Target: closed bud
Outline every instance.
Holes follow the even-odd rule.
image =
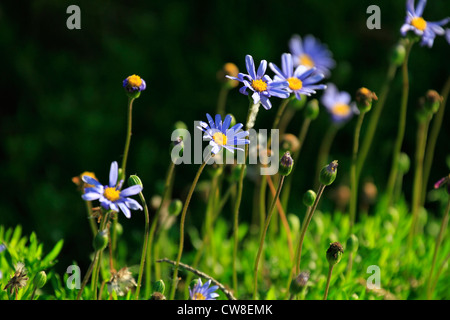
[[[326,253],[326,257],[330,265],[333,266],[337,264],[341,259],[344,252],[343,247],[339,242],[333,242],[335,243],[331,243],[329,248],[327,249]]]
[[[108,243],[108,233],[107,229],[106,229],[99,231],[95,237],[93,242],[93,246],[96,251],[105,249]]]
[[[169,205],[168,210],[169,214],[172,215],[176,216],[181,212],[183,205],[182,201],[178,199],[173,199]]]
[[[309,280],[310,274],[308,271],[303,271],[294,279],[292,281],[290,287],[290,293],[294,295],[300,293],[306,288],[308,280]]]
[[[391,50],[390,61],[390,62],[396,65],[396,66],[400,66],[403,64],[406,54],[406,50],[403,44],[398,44]]]
[[[179,121],[175,122],[174,126],[174,130],[180,129],[187,130],[188,130],[188,128],[186,124],[182,121]]]
[[[294,161],[291,156],[290,153],[291,152],[286,151],[280,160],[280,163],[279,172],[281,175],[288,176],[291,172],[293,167]]]
[[[152,295],[150,300],[166,300],[166,297],[162,294],[159,292],[154,292]]]
[[[301,100],[295,99],[294,97],[294,99],[290,101],[289,106],[297,110],[301,110],[306,104],[307,100],[307,96],[305,95],[301,95]],[[295,97],[295,95],[292,96]]]
[[[136,175],[131,175],[128,180],[128,185],[131,186],[138,185],[142,187],[143,189],[143,185],[141,179]]]
[[[357,104],[357,106],[361,113],[369,112],[372,106],[372,101],[374,100],[378,100],[378,99],[375,93],[364,87],[361,88],[356,91],[355,99]]]
[[[38,287],[39,289],[43,287],[47,281],[47,276],[45,272],[43,271],[39,271],[41,272],[37,273],[33,281],[33,283],[37,289]]]
[[[323,167],[320,172],[319,179],[320,183],[323,185],[327,186],[332,184],[336,178],[337,172],[338,162],[339,161],[335,160],[329,164]]]
[[[443,99],[443,97],[439,95],[438,91],[432,90],[428,90],[425,96],[424,103],[424,108],[429,112],[433,114],[437,112]]]
[[[399,154],[398,163],[398,167],[400,171],[403,175],[407,173],[409,171],[410,165],[410,159],[408,155],[405,153],[403,152]]]
[[[156,281],[153,285],[153,291],[156,292],[161,293],[159,294],[164,294],[165,289],[165,285],[163,280],[160,280]]]
[[[313,99],[306,104],[305,112],[305,117],[311,119],[309,120],[314,120],[318,117],[319,113],[319,104],[317,99]]]
[[[351,234],[349,238],[347,240],[346,246],[346,250],[347,250],[354,253],[357,251],[359,245],[359,241],[357,236],[355,234]]]
[[[314,203],[316,199],[316,194],[313,190],[309,190],[305,192],[303,196],[303,204],[308,207],[312,206]]]

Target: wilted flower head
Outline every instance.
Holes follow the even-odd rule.
[[[211,285],[211,280],[208,280],[203,286],[201,279],[199,278],[191,291],[190,287],[189,290],[191,300],[216,300],[215,298],[219,296],[220,295],[214,292],[218,289],[218,288],[217,284],[209,288],[210,283]]]
[[[339,92],[337,88],[333,83],[329,83],[321,99],[322,103],[330,114],[333,122],[337,124],[341,124],[350,119],[354,114],[358,114],[359,112],[355,104],[351,102],[351,97],[349,93],[344,91]]]
[[[233,118],[229,115],[226,116],[223,122],[220,115],[218,113],[215,117],[215,122],[209,114],[206,115],[208,119],[208,123],[200,121],[200,126],[196,127],[204,132],[204,139],[209,140],[212,147],[211,153],[216,154],[223,148],[224,148],[233,153],[235,149],[243,151],[243,149],[234,146],[248,144],[251,142],[247,139],[244,138],[249,135],[249,131],[242,131],[243,124],[239,123],[230,128],[229,129],[232,119]]]
[[[331,76],[330,75],[330,69],[334,68],[336,64],[332,57],[332,53],[328,50],[327,46],[323,44],[317,39],[313,35],[308,35],[303,39],[298,35],[293,35],[289,42],[289,46],[292,56],[294,66],[302,65],[308,68],[316,67],[317,71],[323,74],[327,77]]]
[[[107,284],[110,295],[114,290],[119,296],[123,296],[131,289],[137,286],[137,284],[132,276],[132,274],[126,266],[118,271],[112,273],[110,280]]]
[[[357,104],[358,109],[362,112],[366,112],[370,110],[372,106],[372,101],[374,100],[378,100],[378,98],[376,94],[368,89],[364,87],[360,88],[356,91],[355,99]]]
[[[266,110],[271,109],[272,106],[269,98],[273,96],[285,99],[289,97],[289,93],[285,90],[288,86],[288,81],[273,81],[269,76],[265,74],[267,67],[267,61],[263,60],[261,61],[257,71],[256,70],[254,61],[252,55],[247,55],[245,59],[248,74],[239,73],[237,77],[230,76],[226,76],[227,78],[241,82],[245,85],[238,90],[244,95],[248,95],[247,88],[253,92],[252,96],[253,104],[257,104],[261,103]]]
[[[222,68],[217,72],[217,77],[219,81],[225,83],[228,88],[232,88],[236,87],[239,83],[238,81],[226,78],[226,76],[234,77],[238,77],[239,71],[238,67],[233,63],[229,62],[224,64]]]
[[[269,65],[273,72],[276,74],[274,78],[275,81],[288,81],[288,88],[285,90],[290,93],[294,93],[297,99],[302,100],[301,95],[311,96],[317,92],[314,90],[322,90],[326,88],[326,85],[322,84],[317,84],[317,82],[321,81],[325,76],[314,67],[308,67],[303,65],[299,65],[295,68],[294,68],[292,56],[288,53],[284,53],[282,56],[281,70],[275,64],[271,63]]]
[[[344,252],[343,246],[338,242],[334,242],[333,244],[332,242],[326,252],[326,256],[328,261],[330,265],[334,265],[338,263],[341,259],[342,255]]]
[[[11,294],[13,290],[16,292],[20,289],[26,286],[28,278],[27,275],[27,271],[24,265],[24,263],[20,262],[18,262],[15,266],[15,272],[14,274],[8,282],[4,289],[4,290],[8,290],[8,288]]]
[[[82,176],[82,180],[86,183],[93,185],[93,187],[86,188],[82,198],[87,201],[99,200],[102,207],[108,210],[113,210],[117,212],[122,211],[127,218],[131,217],[130,209],[133,210],[143,210],[142,206],[135,200],[128,197],[138,194],[142,191],[142,186],[138,185],[131,186],[121,191],[121,186],[123,181],[118,182],[118,165],[116,161],[111,163],[109,178],[109,185],[101,185],[98,181],[87,175]]]
[[[407,10],[406,15],[405,23],[401,27],[400,31],[403,36],[406,36],[409,31],[413,32],[417,36],[421,38],[421,45],[424,46],[432,47],[436,35],[443,35],[446,33],[442,27],[450,21],[449,17],[437,22],[431,22],[427,21],[422,17],[424,9],[426,4],[426,0],[419,0],[417,6],[414,5],[415,0],[407,0],[406,7]],[[449,39],[446,40],[450,43]]]
[[[442,178],[435,183],[434,186],[435,189],[442,187],[445,185],[447,185],[447,191],[450,196],[450,174],[447,176]]]

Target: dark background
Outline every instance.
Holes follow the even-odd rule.
[[[91,234],[85,215],[85,206],[71,179],[84,171],[94,171],[100,180],[106,183],[111,162],[116,160],[120,163],[125,140],[127,99],[122,88],[122,80],[129,75],[138,74],[147,81],[147,89],[134,104],[133,134],[127,171],[138,174],[144,182],[146,198],[159,193],[170,161],[170,137],[175,121],[186,121],[192,133],[194,120],[204,120],[206,112],[214,113],[219,89],[216,73],[225,62],[233,62],[246,74],[244,56],[251,53],[257,63],[262,59],[279,64],[282,53],[288,52],[288,41],[293,34],[312,34],[328,45],[337,63],[329,81],[352,94],[362,85],[378,92],[387,71],[389,50],[400,37],[399,30],[405,18],[405,1],[233,1],[35,1],[9,2],[0,3],[1,104],[0,113],[1,152],[0,173],[0,224],[11,227],[21,223],[26,234],[35,231],[48,250],[59,238],[65,238],[65,246],[61,255],[61,271],[73,260],[86,264],[91,248]],[[449,72],[449,46],[443,37],[438,37],[432,49],[415,45],[410,58],[410,80],[411,84],[407,126],[403,150],[409,154],[413,165],[416,123],[414,113],[419,98],[429,89],[441,90]],[[390,168],[392,145],[396,135],[402,78],[397,76],[393,82],[362,177],[372,177],[382,193]],[[311,188],[318,146],[330,121],[324,109],[312,126],[302,151],[301,165],[295,173],[298,193]],[[331,151],[341,163],[338,181],[347,181],[354,124],[354,119],[339,131]],[[437,146],[429,183],[449,173],[444,159],[449,152],[449,115],[447,111]],[[140,213],[133,213],[132,219],[119,218],[124,227],[124,236],[140,251],[144,220]],[[174,196],[181,197],[195,175],[197,165],[184,165],[177,168]],[[242,123],[247,113],[247,98],[235,89],[229,93],[227,108]],[[424,17],[432,21],[440,20],[450,13],[450,2],[429,0]],[[81,30],[67,30],[66,25],[66,7],[75,3],[81,7]],[[370,30],[366,28],[367,6],[377,4],[381,10],[381,30]],[[274,97],[271,111],[260,110],[255,128],[270,128],[280,100]],[[405,197],[410,197],[413,174],[411,169],[404,182]],[[298,113],[288,129],[296,135],[303,117]],[[248,220],[252,201],[242,201],[242,220]],[[289,211],[296,213],[298,201],[293,199]],[[252,197],[252,189],[248,188],[244,196]]]

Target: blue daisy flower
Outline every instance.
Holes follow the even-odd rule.
[[[415,8],[414,4],[415,0],[408,0],[406,4],[407,14],[405,21],[400,30],[401,33],[404,37],[410,31],[414,32],[417,36],[421,37],[421,46],[427,46],[431,48],[434,42],[436,35],[444,35],[445,31],[442,27],[450,21],[449,17],[437,22],[431,22],[427,21],[422,17],[424,9],[426,4],[426,0],[420,0]]]
[[[301,100],[301,94],[309,96],[316,93],[316,90],[322,90],[326,88],[326,85],[322,84],[315,84],[325,77],[322,73],[316,73],[317,69],[315,67],[311,68],[301,65],[297,66],[294,71],[292,55],[288,53],[284,53],[282,56],[282,68],[281,70],[274,64],[270,62],[269,66],[275,74],[274,81],[288,81],[288,88],[286,89],[289,93],[293,92],[298,100]]]
[[[220,294],[213,292],[220,288],[216,285],[209,287],[210,283],[211,285],[211,280],[208,280],[203,286],[201,279],[198,279],[198,280],[193,289],[189,288],[189,291],[191,300],[216,300],[216,299],[219,295]]]
[[[248,95],[247,89],[253,91],[252,97],[254,105],[255,104],[261,103],[266,110],[271,109],[272,105],[269,99],[272,96],[278,97],[283,99],[289,97],[289,93],[285,90],[288,86],[287,81],[273,81],[269,76],[265,74],[267,67],[267,61],[263,60],[261,61],[257,71],[255,71],[255,66],[253,58],[251,55],[246,55],[245,61],[248,74],[239,73],[238,77],[226,76],[227,78],[241,82],[245,85],[238,90],[243,94]]]
[[[294,66],[302,65],[308,68],[312,68],[314,67],[321,73],[328,77],[330,76],[330,69],[334,68],[336,64],[332,57],[331,51],[329,51],[327,46],[311,35],[307,35],[303,40],[299,35],[295,35],[291,37],[289,43],[289,47],[292,55]]]
[[[356,104],[351,102],[351,97],[349,93],[344,91],[339,92],[337,88],[333,83],[329,83],[321,99],[322,103],[330,114],[333,122],[337,124],[341,124],[348,120],[355,114],[359,114],[359,110],[356,106]]]
[[[130,75],[132,76],[128,76],[124,81],[123,79],[123,86],[128,93],[133,93],[140,92],[146,89],[146,84],[145,80],[140,77],[136,75]]]
[[[244,139],[249,135],[249,131],[242,131],[243,124],[239,123],[230,128],[229,129],[232,119],[231,115],[226,116],[223,122],[219,113],[215,117],[215,122],[209,114],[206,115],[208,119],[208,123],[200,121],[200,126],[196,127],[204,132],[204,139],[209,140],[212,147],[211,153],[217,154],[222,148],[224,148],[234,153],[234,149],[243,151],[243,149],[235,147],[237,145],[243,145],[251,143],[248,139]]]
[[[95,179],[87,175],[82,176],[83,181],[88,184],[93,185],[93,187],[85,188],[85,192],[82,196],[83,199],[87,201],[99,200],[101,206],[107,210],[122,211],[127,218],[131,217],[130,209],[133,210],[143,210],[142,206],[135,200],[128,197],[138,194],[142,191],[142,186],[135,185],[120,191],[123,181],[118,182],[118,165],[116,161],[111,163],[109,178],[109,185],[102,185]]]

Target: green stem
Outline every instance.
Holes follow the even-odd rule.
[[[391,63],[388,68],[386,78],[380,90],[380,93],[378,97],[378,101],[373,105],[365,134],[361,144],[361,148],[359,154],[357,164],[357,180],[359,180],[360,174],[365,161],[372,143],[373,138],[378,124],[379,119],[381,114],[393,79],[395,75],[397,68],[397,64]]]
[[[277,200],[280,194],[285,177],[286,176],[282,175],[278,186],[276,194],[272,202],[265,222],[265,226],[262,234],[260,239],[260,243],[255,263],[254,270],[254,287],[253,298],[255,301],[257,293],[258,271],[259,263],[263,249],[265,237],[268,229],[273,211],[274,208]]]
[[[353,145],[353,149],[350,176],[351,174],[351,190],[350,207],[349,205],[350,211],[350,234],[352,233],[354,224],[355,223],[357,202],[358,188],[358,182],[356,168],[358,154],[359,140],[360,133],[365,113],[366,112],[361,112],[358,118],[357,124],[356,124],[355,128]]]
[[[444,116],[445,108],[446,103],[450,89],[450,76],[446,82],[443,88],[442,93],[442,102],[439,109],[434,118],[426,150],[424,162],[424,166],[423,183],[421,205],[423,206],[425,202],[425,199],[427,191],[427,186],[433,160],[435,148],[438,136],[440,131]]]
[[[450,252],[444,259],[441,264],[437,272],[436,273],[435,279],[434,279],[430,295],[430,299],[431,297],[431,293],[433,293],[435,289],[439,279],[440,275],[442,272],[447,263],[450,259]]]
[[[151,271],[153,259],[151,258],[152,252],[153,240],[154,240],[156,228],[160,214],[161,210],[164,206],[168,196],[171,189],[171,185],[173,180],[172,178],[174,173],[175,163],[171,162],[167,173],[163,192],[160,204],[154,216],[150,229],[150,233],[146,256],[147,262],[145,266],[146,275],[145,279],[146,285],[145,296],[149,297],[151,293]]]
[[[329,288],[331,277],[334,265],[330,264],[329,267],[327,278],[327,282],[324,295],[323,300],[327,300],[327,299]]]
[[[90,201],[85,201],[86,205],[87,215],[88,213],[88,218],[91,229],[93,236],[94,236],[97,234],[98,230],[94,220],[92,216],[92,202]]]
[[[99,250],[96,252],[97,262],[94,266],[92,278],[92,284],[94,296],[94,300],[97,300],[97,290],[98,280],[101,263],[103,250]],[[100,224],[99,230],[101,231],[105,229],[109,219],[110,212],[108,211],[102,216],[102,220]]]
[[[430,299],[434,290],[434,287],[432,291],[431,289],[431,281],[433,272],[435,267],[437,256],[440,246],[442,242],[443,236],[447,227],[449,217],[450,203],[450,195],[449,197],[444,216],[441,225],[439,233],[437,237],[433,255],[432,264],[428,280],[427,291],[427,299]]]
[[[226,101],[229,90],[229,86],[228,86],[225,84],[223,84],[220,89],[217,104],[217,112],[215,113],[222,115],[225,113],[225,109]]]
[[[126,175],[126,167],[128,155],[130,144],[132,132],[132,109],[134,98],[129,98],[128,101],[128,108],[127,129],[126,140],[125,144],[123,157],[121,169],[122,169],[121,174],[121,179],[118,180],[124,180]]]
[[[184,205],[181,215],[179,241],[179,249],[176,262],[175,268],[173,273],[173,277],[170,296],[170,300],[174,300],[178,281],[178,271],[179,265],[183,251],[184,243],[184,227],[187,210],[192,196],[200,176],[202,172],[206,165],[209,158],[203,161],[203,163],[198,170],[190,189],[186,199]]]
[[[142,281],[142,277],[144,272],[144,267],[146,258],[147,248],[149,240],[150,230],[150,222],[148,209],[145,198],[142,193],[140,191],[139,196],[144,208],[145,218],[145,231],[143,248],[142,250],[140,266],[138,280],[136,290],[136,298],[134,299],[138,300],[139,298],[140,289]]]
[[[403,90],[401,99],[400,114],[398,126],[398,131],[397,136],[394,147],[390,174],[388,180],[386,189],[387,201],[388,206],[390,206],[397,176],[398,166],[398,159],[400,154],[405,132],[406,122],[407,107],[408,101],[409,87],[408,66],[408,62],[409,56],[414,42],[409,42],[406,46],[406,52],[404,61],[402,66]]]
[[[90,276],[93,270],[93,268],[97,261],[98,257],[99,251],[95,251],[93,260],[90,265],[86,274],[82,282],[79,292],[78,292],[76,300],[79,300]]]

